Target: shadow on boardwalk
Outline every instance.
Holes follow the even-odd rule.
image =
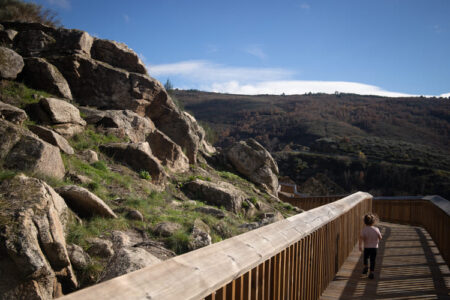
[[[320,299],[326,300],[339,299],[450,299],[450,271],[429,234],[423,228],[387,223],[379,223],[383,236],[378,252],[375,271],[375,279],[371,280],[362,274],[362,255],[357,246],[355,248],[341,268],[335,278],[322,295]]]

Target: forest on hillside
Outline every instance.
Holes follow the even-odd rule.
[[[450,100],[446,98],[434,98],[416,97],[394,98],[348,94],[311,94],[287,96],[283,95],[260,95],[256,96],[221,94],[208,92],[173,90],[172,95],[207,128],[208,137],[219,147],[227,147],[236,141],[248,138],[254,138],[274,154],[280,167],[281,175],[290,177],[312,194],[343,192],[350,192],[362,189],[378,195],[438,194],[450,198]],[[310,182],[314,187],[306,187]]]

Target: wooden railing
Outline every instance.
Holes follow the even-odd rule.
[[[378,214],[381,220],[391,222],[412,225],[416,225],[424,227],[429,233],[433,239],[446,262],[450,267],[450,202],[442,197],[436,196],[428,196],[424,197],[380,197],[374,198],[373,205],[373,211]]]
[[[358,192],[340,200],[223,241],[122,276],[66,296],[66,299],[204,299],[317,299],[332,279],[356,243],[362,226],[361,217],[372,208],[372,196],[366,193]]]

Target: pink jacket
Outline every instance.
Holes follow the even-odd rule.
[[[364,248],[378,248],[378,244],[382,237],[380,232],[378,228],[373,226],[366,226],[362,229],[360,237],[363,240],[364,244]]]

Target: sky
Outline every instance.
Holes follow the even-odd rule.
[[[35,0],[32,1],[57,12],[64,27],[84,30],[97,37],[123,42],[139,54],[152,76],[163,82],[169,78],[175,88],[243,94],[275,94],[332,93],[339,92],[388,96],[418,95],[450,97],[450,0],[282,0],[276,1],[212,0]]]

